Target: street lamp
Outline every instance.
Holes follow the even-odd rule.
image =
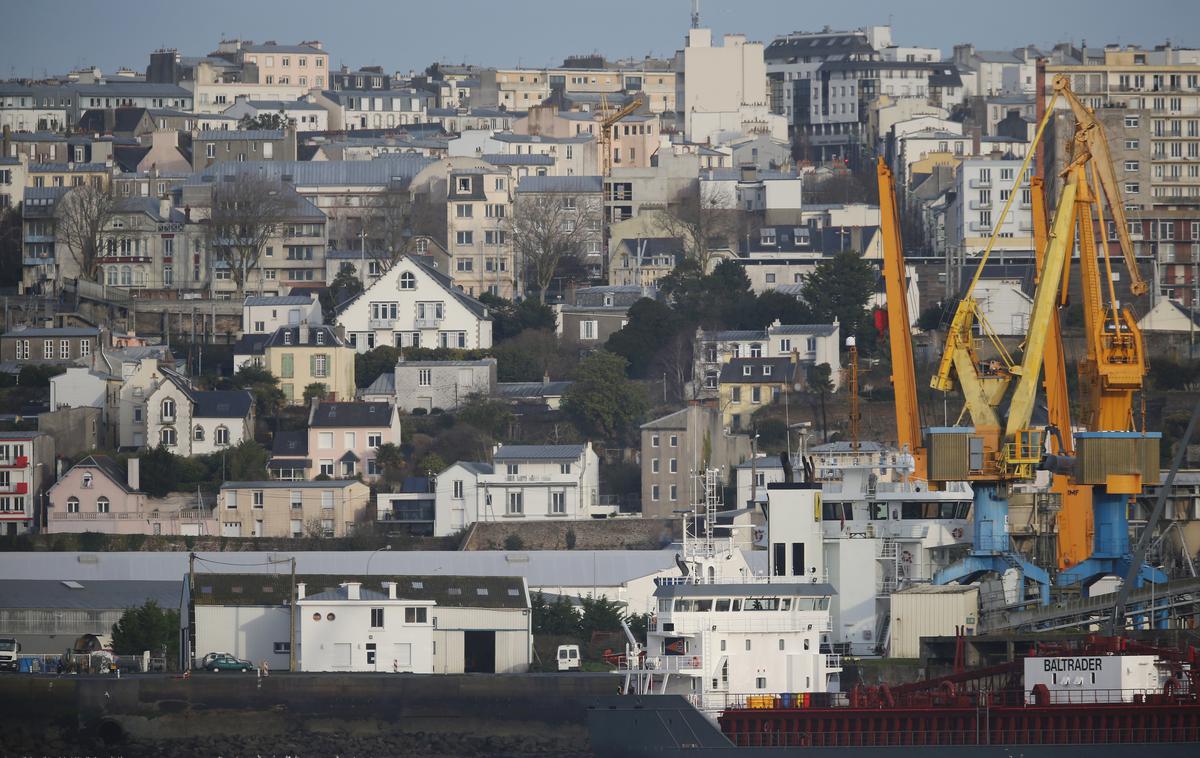
[[[376,554],[382,551],[390,551],[393,547],[389,544],[375,550],[369,555],[366,566],[366,575],[370,576],[370,567],[371,561]]]

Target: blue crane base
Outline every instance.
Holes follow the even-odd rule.
[[[970,583],[989,573],[1003,574],[1012,569],[1016,569],[1020,576],[1021,599],[1025,599],[1025,578],[1038,583],[1041,603],[1048,606],[1050,598],[1050,580],[1046,571],[1031,563],[1009,549],[1010,541],[1007,527],[1008,511],[1008,502],[995,485],[976,484],[974,488],[973,505],[973,547],[971,552],[960,561],[935,573],[934,584]]]
[[[1129,527],[1127,511],[1128,495],[1110,493],[1100,487],[1093,491],[1094,532],[1092,553],[1089,558],[1059,573],[1057,580],[1058,586],[1070,586],[1079,582],[1085,590],[1104,576],[1117,576],[1123,579],[1128,575],[1133,558],[1129,535]],[[1161,571],[1147,564],[1142,564],[1135,579],[1135,587],[1140,588],[1146,583],[1165,583],[1168,579]]]

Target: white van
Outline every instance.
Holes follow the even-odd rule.
[[[580,654],[579,645],[560,645],[557,649],[557,661],[558,671],[580,670]]]

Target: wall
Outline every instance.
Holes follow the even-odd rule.
[[[199,659],[210,652],[225,652],[258,664],[265,660],[272,671],[286,671],[289,666],[290,655],[274,653],[274,642],[290,642],[291,629],[287,607],[217,606],[197,605],[195,609],[195,658]],[[198,588],[203,585],[203,576],[196,579]]]
[[[355,600],[340,602],[326,602],[318,600],[300,600],[297,605],[300,614],[298,637],[302,642],[298,665],[302,671],[392,671],[394,663],[401,673],[432,673],[433,605],[431,601],[410,602],[385,600]],[[405,608],[418,607],[426,609],[427,619],[425,623],[409,623],[405,621]],[[382,608],[384,612],[384,626],[377,628],[371,626],[371,608]],[[377,645],[375,663],[369,663],[367,645]],[[344,645],[349,656],[349,661],[339,660],[338,648]],[[407,654],[397,652],[396,646],[407,646]]]
[[[954,635],[956,625],[976,626],[979,598],[978,588],[964,588],[952,586],[943,592],[915,592],[911,591],[895,593],[891,596],[892,617],[891,640],[889,648],[889,657],[904,658],[917,658],[920,654],[920,641],[922,637]]]
[[[86,451],[109,447],[112,442],[108,425],[103,422],[101,408],[85,406],[65,408],[38,415],[38,430],[54,436],[57,442],[57,454],[72,457]]]
[[[523,550],[567,549],[567,532],[574,532],[576,550],[648,549],[659,549],[679,537],[679,520],[675,518],[619,518],[601,520],[523,522],[477,522],[468,532],[462,543],[461,550],[480,550],[501,549],[510,538],[519,538]]]

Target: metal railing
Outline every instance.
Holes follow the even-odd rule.
[[[983,745],[1090,745],[1194,742],[1200,739],[1200,729],[1187,726],[1154,728],[1130,727],[1093,729],[1085,728],[1035,728],[1006,731],[979,729],[956,729],[916,730],[909,728],[884,731],[864,731],[860,730],[833,732],[759,731],[725,732],[726,737],[738,747],[766,747],[770,746],[824,748]]]

